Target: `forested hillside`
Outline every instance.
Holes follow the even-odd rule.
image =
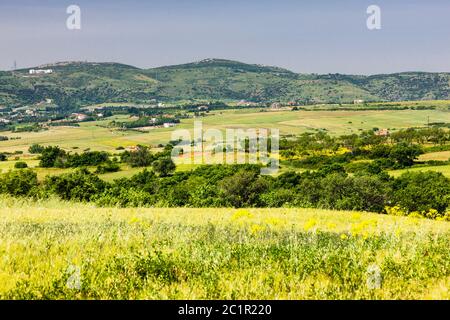
[[[81,62],[63,63],[45,66],[52,69],[54,73],[42,75],[29,75],[29,69],[18,70],[14,72],[0,72],[0,107],[16,107],[38,103],[46,99],[52,99],[60,108],[73,109],[88,105],[107,102],[151,103],[162,102],[175,102],[183,100],[221,100],[236,101],[243,100],[266,103],[275,102],[294,102],[299,104],[314,103],[347,103],[357,99],[368,101],[383,101],[449,99],[450,73],[429,73],[415,72],[385,75],[360,76],[333,74],[326,75],[298,74],[281,68],[247,64],[233,61],[216,59],[208,59],[199,62],[144,70],[131,66],[114,63],[93,63]]]

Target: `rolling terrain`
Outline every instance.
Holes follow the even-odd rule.
[[[0,72],[0,107],[16,107],[38,103],[46,99],[52,99],[60,108],[74,110],[84,106],[108,102],[113,103],[134,103],[151,104],[157,102],[169,102],[211,100],[235,101],[244,100],[256,102],[295,102],[300,104],[319,103],[348,103],[358,99],[369,101],[391,101],[414,100],[449,99],[450,73],[434,73],[412,72],[384,75],[361,76],[334,74],[323,75],[309,74],[298,74],[281,68],[255,65],[220,59],[207,59],[199,62],[149,69],[141,69],[131,66],[115,63],[99,63],[77,62],[52,64],[43,67],[50,68],[55,72],[45,75],[28,75],[28,68],[11,72]]]

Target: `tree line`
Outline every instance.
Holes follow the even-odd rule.
[[[207,165],[188,172],[178,172],[171,174],[159,174],[147,169],[129,178],[122,178],[110,183],[102,180],[95,174],[84,168],[57,176],[49,176],[40,183],[34,171],[27,169],[11,171],[0,176],[0,192],[15,196],[26,196],[38,198],[45,198],[55,194],[63,200],[93,202],[100,206],[139,207],[139,206],[166,207],[287,207],[320,208],[339,210],[352,210],[391,213],[394,206],[401,214],[427,217],[431,214],[436,218],[447,219],[450,202],[450,179],[438,172],[407,172],[397,178],[390,177],[385,171],[362,170],[350,175],[339,166],[328,166],[316,171],[309,171],[301,173],[285,172],[277,177],[260,175],[260,165]]]

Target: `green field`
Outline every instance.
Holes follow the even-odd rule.
[[[422,172],[431,171],[440,172],[444,175],[448,177],[450,177],[450,165],[444,165],[440,166],[433,166],[415,167],[407,169],[394,170],[389,172],[392,176],[397,177],[406,172]]]
[[[98,209],[89,205],[66,203],[55,200],[40,203],[2,198],[0,202],[0,253],[0,299],[260,299],[449,299],[450,271],[450,257],[448,253],[450,242],[450,223],[356,212],[337,212],[313,209],[141,209]]]
[[[167,143],[171,138],[172,131],[178,129],[185,129],[192,130],[194,121],[202,121],[204,129],[212,128],[222,130],[229,128],[274,128],[279,129],[281,135],[295,134],[322,129],[326,129],[331,134],[336,135],[358,133],[362,130],[369,130],[375,127],[382,128],[387,128],[392,130],[426,125],[429,116],[431,122],[450,122],[450,112],[439,110],[394,110],[372,111],[273,111],[261,112],[247,109],[248,110],[236,110],[216,111],[203,118],[182,120],[181,124],[174,128],[160,128],[151,130],[147,133],[141,133],[134,131],[120,131],[103,127],[111,120],[81,123],[79,127],[52,127],[47,131],[35,132],[13,133],[5,132],[1,134],[10,137],[20,137],[19,140],[0,141],[0,152],[7,152],[22,151],[26,153],[29,146],[35,143],[46,145],[58,145],[63,148],[77,152],[87,149],[96,150],[113,151],[119,146],[127,147],[139,144],[154,145],[161,143]]]

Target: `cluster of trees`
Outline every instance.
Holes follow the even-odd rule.
[[[57,146],[48,146],[46,147],[36,144],[29,147],[29,152],[33,154],[40,154],[39,158],[40,160],[39,166],[45,168],[50,168],[54,167],[61,168],[80,168],[84,167],[97,166],[96,174],[101,174],[111,172],[116,172],[120,170],[120,166],[116,157],[110,159],[110,154],[106,152],[92,151],[86,151],[80,154],[77,153],[73,154],[69,153]],[[133,167],[147,167],[152,166],[154,171],[161,176],[166,176],[173,172],[176,168],[170,157],[172,148],[172,144],[168,144],[164,148],[162,152],[155,153],[151,153],[148,147],[140,145],[133,151],[124,151],[120,156],[120,162],[128,164]],[[25,168],[21,163],[19,168]]]
[[[8,172],[0,177],[0,191],[15,196],[27,196],[44,197],[54,194],[65,200],[82,201],[91,201],[101,206],[113,206],[212,207],[295,207],[324,208],[340,210],[361,210],[377,212],[384,212],[386,206],[398,206],[406,212],[423,212],[436,209],[437,216],[443,216],[450,206],[450,180],[440,173],[432,172],[406,173],[397,178],[391,178],[385,172],[373,173],[361,170],[351,176],[338,166],[329,166],[318,171],[301,173],[287,172],[277,177],[260,175],[260,167],[255,165],[214,165],[201,167],[189,172],[178,172],[171,175],[158,175],[151,171],[146,170],[129,178],[118,179],[111,183],[103,181],[96,175],[85,169],[57,176],[48,176],[43,183],[38,183],[35,173],[28,169]]]
[[[175,170],[176,168],[171,158],[171,151],[173,147],[171,144],[167,144],[162,152],[156,153],[155,154],[151,153],[148,147],[142,145],[138,145],[135,151],[124,151],[121,155],[121,161],[128,164],[133,167],[145,167],[152,166],[154,171],[158,173],[161,176],[166,176]]]
[[[408,167],[413,165],[418,156],[424,153],[421,143],[428,143],[443,142],[444,136],[448,139],[450,135],[439,128],[433,128],[429,129],[412,129],[402,130],[389,136],[384,136],[376,135],[374,130],[362,132],[359,136],[355,134],[333,137],[324,132],[319,132],[314,134],[308,133],[303,134],[295,139],[282,139],[280,142],[280,153],[286,163],[297,167],[301,167],[311,169],[317,169],[324,165],[335,163],[349,163],[353,160],[375,160],[379,165],[385,169],[396,169]]]
[[[73,154],[69,153],[62,149],[56,146],[48,146],[43,149],[40,156],[40,167],[49,168],[53,167],[64,168],[75,167],[94,166],[109,162],[109,154],[106,152],[92,151],[84,152],[80,154],[77,153]]]

